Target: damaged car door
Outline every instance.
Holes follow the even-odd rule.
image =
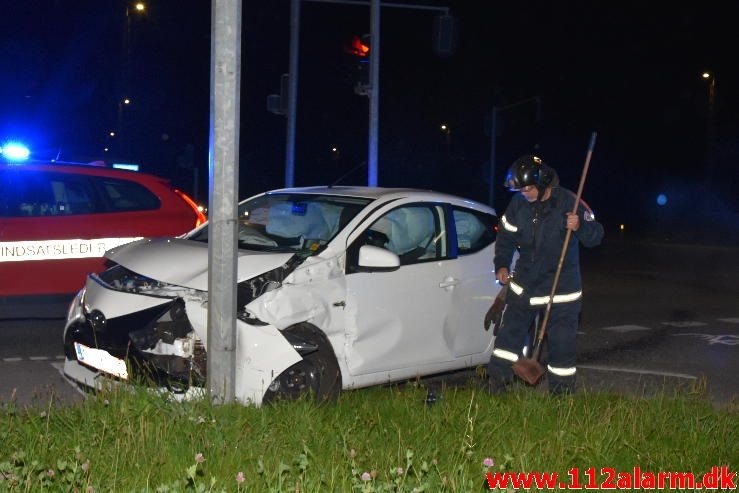
[[[449,275],[448,248],[443,205],[431,203],[413,203],[386,210],[351,241],[347,253],[347,289],[346,324],[348,367],[353,376],[411,368],[414,372],[424,366],[450,360],[452,356],[444,332],[446,321],[452,300],[453,281]],[[399,256],[400,265],[396,270],[365,268],[358,264],[359,250],[363,245],[371,245],[389,250]],[[391,377],[400,376],[403,372],[396,372]]]

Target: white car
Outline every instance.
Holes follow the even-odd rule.
[[[335,396],[339,391],[440,373],[487,363],[492,349],[494,335],[483,327],[484,316],[498,293],[492,263],[497,220],[493,209],[473,201],[431,191],[361,187],[313,187],[270,191],[239,203],[235,398],[241,402],[254,404],[311,391],[322,398]],[[65,375],[81,385],[94,388],[106,381],[145,381],[184,395],[207,386],[208,223],[180,238],[140,240],[106,252],[111,267],[100,274],[92,274],[71,304],[64,332]]]

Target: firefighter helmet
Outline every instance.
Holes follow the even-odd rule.
[[[510,167],[503,185],[513,191],[517,191],[526,186],[533,185],[542,190],[551,185],[556,176],[556,172],[539,157],[534,155],[524,155],[516,160]]]

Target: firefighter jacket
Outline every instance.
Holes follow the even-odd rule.
[[[566,234],[566,215],[573,210],[576,195],[569,190],[555,186],[548,200],[529,203],[520,193],[514,196],[501,220],[495,247],[494,265],[496,270],[505,267],[510,271],[515,251],[519,253],[510,287],[522,302],[533,307],[547,305]],[[553,302],[558,303],[580,300],[582,294],[579,261],[579,245],[592,248],[600,243],[604,234],[603,226],[597,222],[591,210],[581,201],[577,211],[581,223],[577,231],[573,231],[564,260]]]

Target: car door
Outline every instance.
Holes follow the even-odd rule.
[[[354,238],[347,249],[346,350],[347,366],[354,376],[406,368],[418,368],[451,359],[448,337],[444,331],[452,297],[449,276],[448,246],[443,205],[431,203],[412,203],[394,207],[373,216]],[[358,250],[364,243],[388,249],[400,257],[400,267],[391,271],[363,271],[358,265]]]
[[[456,243],[456,258],[452,265],[451,276],[458,280],[453,293],[449,316],[449,325],[454,327],[452,349],[453,355],[457,358],[484,352],[492,344],[493,338],[492,330],[484,330],[484,317],[501,288],[495,281],[493,261],[496,219],[494,215],[462,207],[454,206],[450,209],[454,232],[449,238]]]
[[[73,182],[81,189],[91,190],[86,177],[65,173],[48,173],[40,169],[19,167],[7,173],[7,190],[3,193],[5,222],[0,253],[0,276],[15,281],[0,286],[0,296],[71,293],[82,287],[90,258],[97,245],[83,239],[88,238],[83,228],[88,228],[88,223],[72,210],[65,191],[67,185]]]

